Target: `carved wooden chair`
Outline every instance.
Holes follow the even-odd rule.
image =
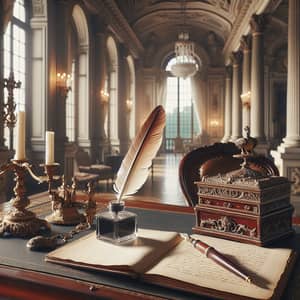
[[[110,179],[112,182],[114,178],[114,174],[111,166],[103,164],[92,164],[90,157],[88,153],[82,149],[79,149],[76,153],[75,158],[77,165],[78,171],[84,176],[81,176],[83,181],[85,181],[88,176],[84,174],[89,174],[96,175],[98,176],[98,180],[106,180],[108,185]],[[80,179],[80,175],[78,172],[74,174]]]
[[[214,176],[220,173],[222,174],[239,169],[243,161],[242,159],[234,157],[232,156],[240,153],[240,149],[233,143],[216,143],[212,145],[203,147],[193,150],[185,155],[180,162],[179,167],[179,179],[180,185],[188,205],[194,207],[198,202],[197,187],[194,182],[199,181],[202,176]],[[278,176],[279,172],[277,168],[271,160],[263,156],[254,156],[248,159],[249,167],[254,170],[259,172],[267,176]]]

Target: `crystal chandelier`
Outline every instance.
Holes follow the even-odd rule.
[[[174,76],[179,77],[185,78],[193,76],[197,72],[198,68],[198,66],[195,59],[194,47],[194,43],[189,40],[189,36],[188,32],[181,32],[178,36],[178,40],[175,44],[175,54],[176,58],[175,62],[171,67],[171,71]]]

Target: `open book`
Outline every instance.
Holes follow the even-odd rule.
[[[139,229],[136,241],[121,245],[111,244],[97,239],[95,232],[85,236],[49,253],[46,257],[46,261],[84,268],[123,273],[139,276],[142,280],[161,285],[193,292],[198,294],[212,296],[224,299],[279,299],[295,260],[296,256],[294,251],[290,249],[273,248],[265,248],[206,236],[192,235],[213,247],[236,263],[251,276],[254,283],[250,284],[224,269],[198,251],[188,242],[181,238],[180,234],[173,232]]]

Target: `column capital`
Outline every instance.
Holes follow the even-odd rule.
[[[227,65],[225,68],[225,78],[228,79],[226,78],[231,79],[232,77],[232,66],[231,65]]]
[[[251,51],[252,38],[250,34],[246,35],[244,35],[241,37],[240,44],[240,50],[244,52],[248,52]]]
[[[232,63],[233,67],[240,65],[242,61],[242,57],[243,57],[242,51],[238,50],[239,51],[232,52],[231,56],[230,54],[230,59]]]
[[[251,16],[250,23],[251,31],[252,35],[259,34],[260,32],[260,34],[264,32],[265,27],[267,23],[268,15],[266,14],[261,14],[259,15],[255,14]]]

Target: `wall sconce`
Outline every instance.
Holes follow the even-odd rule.
[[[210,126],[215,128],[219,126],[219,121],[214,119],[215,120],[211,120],[210,122]]]
[[[243,106],[247,106],[245,107],[250,108],[251,104],[251,92],[249,91],[243,94],[240,95]]]
[[[212,136],[218,136],[218,129],[220,125],[220,122],[216,119],[212,119],[210,122]]]
[[[100,93],[100,100],[103,105],[104,105],[108,104],[109,100],[109,93],[103,90],[101,90]]]
[[[70,74],[62,73],[57,73],[56,79],[57,85],[57,86],[62,92],[65,97],[66,97],[68,93],[71,89],[71,86],[72,78]]]
[[[127,99],[126,102],[126,107],[128,113],[129,111],[129,114],[132,110],[133,105],[133,101],[129,99]]]

